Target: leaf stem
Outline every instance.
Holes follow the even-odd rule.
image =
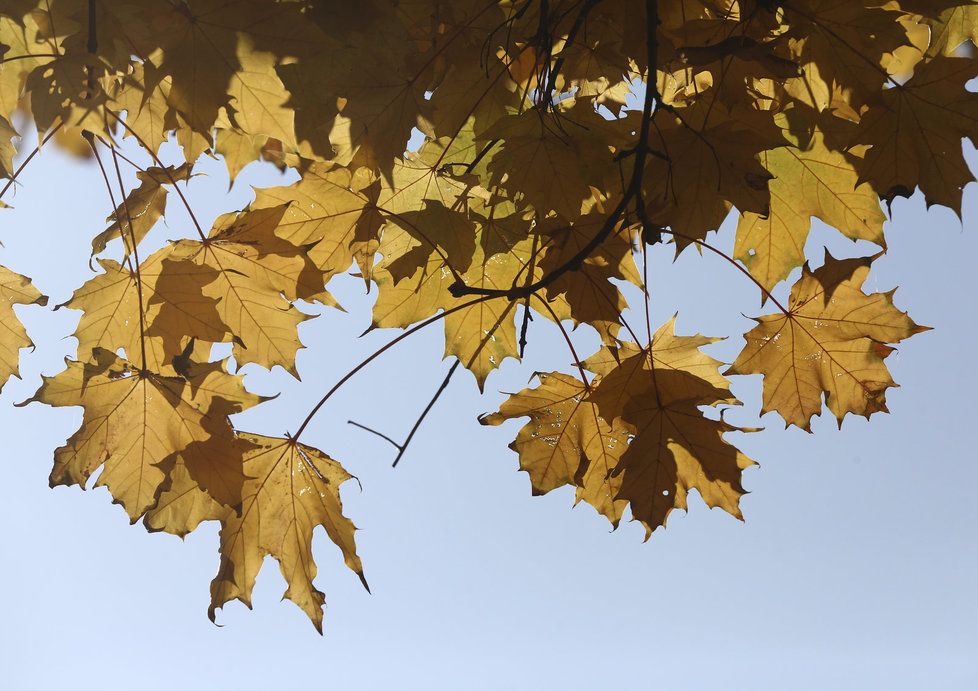
[[[549,313],[553,321],[557,326],[563,336],[574,359],[574,363],[580,374],[586,390],[591,394],[591,385],[587,378],[583,363],[577,352],[575,347],[560,319],[548,302],[541,296],[537,294],[533,294]]]
[[[127,123],[111,110],[106,107],[105,111],[109,114],[133,136],[142,147],[153,159],[168,177],[172,185],[179,196],[191,219],[200,237],[202,242],[207,242],[207,238],[190,205],[169,169],[146,143]]]
[[[786,315],[790,314],[789,310],[785,308],[777,298],[746,269],[733,258],[721,250],[706,242],[669,229],[661,229],[661,232],[669,234],[697,244],[702,247],[711,251],[724,259],[735,267],[758,287],[766,298],[771,300],[774,305]]]
[[[144,307],[142,285],[140,270],[140,262],[138,254],[137,244],[127,197],[121,174],[118,158],[115,154],[115,146],[109,148],[113,154],[113,160],[127,221],[132,247],[133,262],[135,266],[135,276],[139,309],[141,364],[140,368],[141,372],[145,372],[147,368],[147,363],[145,341]],[[131,356],[127,352],[127,358]]]
[[[60,54],[54,53],[40,53],[36,54],[29,54],[17,55],[0,59],[0,64],[2,64],[22,60],[34,58],[57,58],[64,57]]]

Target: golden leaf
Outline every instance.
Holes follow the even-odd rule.
[[[933,54],[953,55],[956,51],[965,41],[969,40],[973,43],[978,43],[978,7],[964,4],[944,10],[936,19],[929,22],[931,29],[931,40],[929,51]]]
[[[243,433],[239,437],[252,446],[244,455],[245,482],[240,513],[226,512],[222,518],[220,570],[211,585],[210,618],[214,619],[216,610],[236,598],[250,607],[252,587],[265,556],[271,554],[279,563],[282,574],[288,584],[285,596],[297,604],[309,617],[318,631],[322,632],[324,595],[312,584],[318,570],[312,556],[312,536],[316,526],[322,526],[331,540],[340,548],[347,566],[357,574],[365,585],[362,566],[355,547],[353,523],[343,515],[339,491],[341,485],[351,477],[339,463],[317,449],[290,440]]]
[[[166,273],[172,277],[202,275],[211,279],[200,281],[200,290],[205,302],[212,302],[226,333],[233,336],[233,354],[238,364],[256,363],[269,369],[278,364],[296,377],[295,354],[302,346],[297,335],[297,326],[309,317],[296,309],[289,300],[314,298],[331,305],[337,304],[324,289],[322,275],[300,248],[273,234],[284,214],[285,205],[222,216],[217,220],[206,241],[180,240],[164,250],[174,263],[168,266]],[[198,333],[188,334],[209,340],[209,336]],[[189,297],[166,302],[184,303]],[[180,291],[181,285],[175,281],[172,288]]]
[[[13,158],[17,150],[11,141],[19,136],[16,131],[4,117],[0,114],[0,178],[9,177],[14,173]]]
[[[499,412],[479,418],[483,425],[498,425],[511,419],[529,416],[531,421],[522,427],[510,447],[519,454],[520,468],[529,474],[534,495],[543,494],[565,485],[576,485],[576,501],[586,501],[617,526],[627,502],[617,499],[620,482],[611,476],[628,445],[627,432],[620,427],[612,428],[600,415],[596,406],[587,400],[588,390],[580,379],[557,372],[536,374],[541,384],[512,395],[500,407]]]
[[[777,411],[787,423],[810,431],[810,419],[822,411],[822,398],[841,426],[843,418],[849,412],[869,417],[873,412],[886,411],[885,390],[895,385],[883,360],[894,350],[887,343],[896,343],[926,329],[917,325],[893,305],[893,291],[868,294],[861,290],[874,257],[838,261],[827,254],[825,264],[814,272],[805,267],[802,278],[792,287],[787,313],[766,315],[755,320],[759,323],[745,335],[748,344],[725,374],[764,374],[762,412]]]
[[[592,197],[592,186],[600,189],[605,186],[605,178],[617,172],[610,149],[598,138],[569,139],[560,130],[559,120],[543,116],[537,111],[528,111],[521,114],[507,116],[485,134],[487,138],[501,139],[500,149],[488,165],[492,183],[506,189],[510,198],[519,204],[530,204],[543,215],[552,210],[564,219],[575,220],[581,215],[587,201]],[[603,124],[588,103],[582,101],[583,106],[572,110],[565,116],[574,121],[584,120],[576,126],[587,127]]]
[[[36,401],[54,406],[83,406],[85,410],[80,429],[55,454],[55,464],[50,477],[52,486],[77,484],[83,486],[99,467],[103,467],[95,486],[105,486],[134,522],[156,502],[174,453],[183,453],[194,478],[216,501],[236,505],[244,479],[239,456],[235,454],[233,433],[225,416],[258,404],[259,398],[245,391],[239,379],[214,367],[200,373],[193,381],[133,369],[130,364],[107,351],[97,350],[91,363],[66,360],[67,369],[54,377],[46,377],[36,395],[23,404]]]
[[[741,472],[754,462],[722,438],[727,432],[744,430],[705,416],[699,407],[735,402],[728,389],[728,383],[717,371],[718,362],[700,351],[699,347],[716,340],[700,336],[680,337],[675,335],[673,319],[661,327],[654,336],[651,348],[638,350],[610,370],[606,354],[596,363],[588,360],[587,367],[606,371],[590,398],[603,418],[625,429],[632,437],[612,475],[621,484],[616,498],[629,502],[633,517],[645,525],[647,538],[660,526],[665,526],[669,513],[675,508],[686,509],[689,490],[695,489],[710,508],[718,507],[738,518],[743,518],[738,503],[745,492],[741,484]]]
[[[775,177],[769,183],[771,206],[767,216],[750,213],[743,213],[738,226],[734,256],[745,264],[756,279],[768,290],[805,262],[804,248],[811,226],[810,218],[814,216],[837,229],[853,240],[866,240],[883,245],[883,224],[885,217],[880,207],[879,197],[868,184],[859,184],[856,171],[845,155],[828,149],[821,134],[817,132],[804,150],[791,146],[778,148],[761,154],[760,162]]]
[[[178,168],[171,167],[166,169],[154,167],[136,172],[141,185],[131,191],[107,219],[110,223],[109,227],[94,238],[92,242],[92,257],[106,250],[107,243],[116,238],[122,237],[127,256],[133,251],[133,241],[138,245],[162,216],[165,208],[168,191],[163,185],[172,184],[177,180],[189,179],[191,166],[185,165]]]
[[[47,304],[47,297],[43,296],[31,283],[29,279],[0,266],[0,322],[3,326],[0,332],[0,390],[5,385],[10,376],[19,374],[19,349],[31,347],[34,345],[12,309],[14,305]]]
[[[285,212],[276,230],[278,236],[298,246],[306,247],[309,258],[324,274],[326,279],[335,274],[347,270],[355,258],[368,276],[379,241],[379,229],[383,222],[375,208],[378,192],[376,178],[363,167],[355,172],[343,167],[317,163],[309,167],[300,181],[289,186],[259,189],[252,208],[264,208],[286,204]]]

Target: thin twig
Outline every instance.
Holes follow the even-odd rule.
[[[383,433],[353,420],[348,420],[347,423],[377,436],[387,441],[396,448],[400,450],[403,446],[390,437]]]
[[[169,168],[161,161],[157,155],[133,129],[113,111],[107,108],[104,110],[110,115],[132,135],[142,147],[154,160],[167,176],[179,196],[191,219],[200,237],[202,242],[207,243],[207,237],[203,230],[185,196],[179,187]]]
[[[63,122],[59,122],[33,150],[14,172],[2,189],[0,189],[0,199],[15,182],[22,171],[40,150],[43,145],[52,138],[63,125]]]
[[[419,417],[410,431],[403,444],[399,446],[399,451],[391,466],[396,467],[406,451],[411,441],[420,427],[423,421],[447,387],[461,361],[456,359],[437,390]]]
[[[412,428],[393,464],[394,468],[397,465],[424,419],[445,390],[461,361],[457,359],[450,369],[440,386]],[[470,369],[488,342],[493,338],[496,331],[507,317],[516,303],[510,302],[506,308],[489,330],[487,330],[478,347],[465,364],[466,369]]]
[[[338,390],[357,373],[378,357],[395,345],[409,336],[431,324],[441,320],[449,315],[472,306],[492,299],[493,296],[483,296],[444,311],[410,328],[390,341],[363,360],[333,385],[313,407],[300,425],[296,433],[292,436],[292,440],[297,440],[318,412],[332,396]]]
[[[144,306],[137,242],[135,235],[127,197],[122,179],[118,158],[115,154],[115,147],[110,147],[113,154],[113,161],[122,198],[132,246],[133,263],[135,264],[135,276],[137,291],[140,336],[141,362],[140,372],[146,372],[147,366],[145,339]],[[127,357],[131,356],[127,352]]]

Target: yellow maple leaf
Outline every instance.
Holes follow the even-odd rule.
[[[518,203],[532,205],[542,216],[552,210],[563,218],[571,221],[579,218],[592,196],[592,186],[602,190],[608,177],[618,173],[611,151],[599,138],[569,138],[561,132],[561,116],[573,123],[566,126],[590,128],[605,124],[590,104],[582,100],[581,107],[572,109],[559,117],[552,117],[534,109],[500,119],[495,127],[486,132],[486,138],[502,139],[499,150],[488,164],[492,183],[506,190],[509,198]]]
[[[184,297],[163,302],[192,305],[195,295],[212,303],[229,338],[233,338],[233,354],[238,364],[256,363],[269,369],[279,364],[296,377],[295,354],[302,345],[297,334],[297,326],[310,317],[298,311],[290,300],[315,298],[329,305],[337,304],[323,288],[322,273],[312,265],[302,249],[274,234],[285,212],[285,205],[221,216],[205,241],[180,240],[164,250],[165,256],[173,261],[165,270],[173,279],[172,290],[182,290],[176,277],[202,274],[210,279],[199,281],[200,293],[193,290]],[[187,333],[205,339],[210,337],[197,333]]]
[[[245,391],[240,379],[214,366],[200,372],[193,383],[182,377],[165,377],[146,370],[138,370],[108,351],[96,350],[90,363],[66,360],[67,370],[44,380],[36,395],[21,405],[36,401],[54,406],[84,406],[82,425],[55,454],[55,464],[50,476],[51,486],[76,484],[83,487],[95,470],[103,467],[95,486],[106,486],[116,502],[123,506],[133,521],[155,504],[174,454],[181,452],[196,481],[217,501],[234,506],[238,502],[244,477],[227,415],[258,404],[260,398]]]
[[[674,335],[674,319],[659,328],[649,349],[630,348],[632,354],[613,364],[623,354],[604,351],[600,357],[585,362],[588,368],[605,372],[589,399],[596,405],[601,416],[630,433],[629,443],[612,475],[620,484],[616,499],[629,502],[633,517],[645,525],[647,538],[660,526],[664,526],[670,512],[675,508],[686,509],[689,491],[695,489],[710,508],[718,507],[738,518],[742,518],[738,502],[744,493],[740,473],[754,462],[722,438],[727,432],[744,430],[705,416],[699,407],[737,402],[730,394],[727,380],[718,373],[719,362],[703,353],[698,348],[717,340],[700,336],[682,337]]]
[[[895,385],[883,360],[894,350],[888,344],[898,342],[926,329],[917,325],[893,304],[893,291],[868,294],[861,290],[874,257],[837,260],[826,254],[826,263],[814,272],[805,267],[802,277],[793,285],[786,313],[772,314],[757,318],[757,325],[745,335],[746,345],[726,374],[763,374],[763,412],[777,411],[787,423],[810,431],[810,419],[822,411],[822,398],[841,426],[843,418],[850,412],[868,417],[875,412],[886,411],[885,394],[887,388]]]
[[[216,610],[236,598],[250,607],[252,588],[265,556],[270,555],[275,558],[288,585],[285,596],[297,604],[309,617],[318,631],[322,632],[324,595],[312,584],[318,570],[312,556],[312,540],[314,528],[322,526],[331,540],[340,548],[347,566],[357,574],[365,585],[362,566],[355,547],[353,523],[343,515],[339,491],[341,485],[351,477],[339,463],[317,449],[285,439],[242,433],[239,437],[252,446],[244,455],[245,480],[240,513],[226,512],[222,518],[220,570],[211,585],[210,618],[214,619]]]
[[[13,160],[16,150],[12,140],[19,136],[17,132],[4,117],[0,114],[0,177],[10,177],[14,172]]]
[[[216,310],[216,301],[201,294],[203,286],[216,278],[215,272],[187,266],[170,259],[168,250],[164,249],[150,256],[140,267],[143,304],[140,306],[136,272],[112,260],[100,259],[98,263],[104,271],[91,279],[74,292],[70,300],[55,309],[63,307],[83,311],[74,335],[78,340],[78,360],[87,362],[94,350],[101,349],[116,352],[121,348],[132,362],[138,363],[145,352],[145,367],[161,374],[173,374],[172,359],[182,351],[189,337],[211,342],[223,342],[228,331]]]
[[[928,22],[931,28],[931,40],[928,53],[935,54],[953,55],[964,42],[969,40],[973,43],[978,43],[978,7],[971,5],[961,5],[945,9],[938,17]]]
[[[937,56],[919,66],[910,80],[881,92],[860,120],[858,131],[859,141],[871,144],[863,159],[855,162],[861,181],[868,181],[885,200],[891,201],[897,196],[910,196],[919,185],[929,204],[942,204],[960,213],[962,188],[975,178],[962,154],[961,138],[974,139],[978,117],[978,95],[965,89],[965,84],[978,73],[973,59]]]
[[[627,502],[617,498],[620,482],[611,476],[628,444],[628,433],[621,427],[614,428],[601,417],[596,406],[586,399],[588,390],[580,379],[558,372],[536,373],[541,385],[511,395],[500,407],[498,412],[479,418],[483,425],[498,425],[508,420],[528,416],[531,420],[521,428],[510,448],[519,454],[520,468],[529,474],[534,495],[544,494],[565,485],[576,485],[576,501],[586,501],[617,527]]]
[[[26,305],[30,304],[47,305],[47,299],[31,283],[29,279],[0,265],[0,322],[3,326],[0,330],[0,390],[11,376],[19,373],[19,349],[34,346],[13,310],[13,306],[17,304]]]
[[[866,94],[879,91],[888,77],[882,66],[884,57],[910,44],[905,28],[899,21],[901,14],[896,8],[875,6],[871,3],[840,0],[796,0],[785,8],[785,23],[798,31],[789,42],[791,52],[801,69],[801,77],[787,80],[786,87],[790,95],[820,111],[828,108],[836,98],[848,100],[854,108],[862,105]]]
[[[766,216],[750,213],[743,213],[738,225],[734,256],[743,262],[763,286],[769,290],[805,261],[804,249],[813,216],[834,227],[853,240],[866,240],[883,245],[883,223],[885,219],[878,196],[868,184],[857,184],[858,176],[853,166],[843,154],[828,148],[821,133],[816,132],[805,150],[790,145],[762,153],[759,161],[774,177],[769,183],[771,198],[770,211]]]
[[[129,192],[123,202],[119,204],[106,220],[110,222],[109,227],[97,235],[92,242],[92,255],[101,254],[111,240],[122,237],[127,256],[133,252],[133,243],[139,244],[162,216],[165,208],[168,191],[164,185],[189,178],[191,167],[186,164],[178,168],[170,167],[166,169],[152,167],[136,172],[141,184]]]
[[[355,171],[331,164],[315,163],[309,167],[300,181],[289,186],[258,189],[252,208],[266,208],[286,204],[285,212],[275,231],[277,235],[297,246],[306,247],[309,258],[324,274],[326,279],[337,273],[347,271],[355,258],[365,274],[369,275],[379,242],[379,231],[383,221],[375,207],[379,192],[377,178],[363,167]]]

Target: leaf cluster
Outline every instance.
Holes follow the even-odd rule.
[[[484,424],[528,418],[512,445],[536,495],[567,485],[616,526],[627,510],[651,535],[695,490],[707,504],[741,518],[742,472],[754,463],[724,436],[737,429],[716,412],[736,404],[727,375],[763,375],[763,407],[804,430],[825,407],[838,419],[884,411],[892,380],[885,361],[895,344],[922,330],[884,294],[864,289],[872,262],[885,251],[883,203],[915,193],[960,213],[962,189],[973,177],[962,155],[962,138],[977,142],[978,96],[965,87],[978,71],[967,44],[978,37],[978,9],[963,0],[485,0],[333,3],[316,0],[13,0],[0,7],[0,176],[17,181],[18,122],[66,149],[95,157],[112,201],[105,229],[92,229],[92,257],[99,270],[62,307],[81,311],[77,353],[30,401],[85,409],[80,429],[56,452],[51,483],[84,486],[94,475],[131,517],[153,530],[185,535],[206,520],[221,521],[220,570],[211,585],[211,613],[234,598],[247,603],[264,556],[277,558],[293,599],[321,630],[323,595],[313,584],[312,532],[321,525],[362,579],[352,522],[343,515],[339,488],[350,476],[336,459],[298,440],[323,405],[366,361],[337,384],[291,434],[275,439],[236,428],[230,417],[263,401],[244,387],[240,366],[281,367],[295,377],[302,301],[338,307],[326,284],[352,267],[377,296],[369,327],[408,329],[389,345],[430,324],[443,324],[446,356],[473,374],[480,388],[504,360],[521,356],[539,321],[595,329],[601,349],[581,358],[567,336],[572,369],[538,374],[538,384],[513,395]],[[772,311],[757,318],[740,355],[727,369],[700,349],[716,339],[629,324],[624,285],[633,284],[648,304],[646,249],[656,242],[717,253],[755,285]],[[251,206],[201,226],[182,192],[200,156],[222,156],[232,178],[257,159],[298,171],[294,184],[257,190]],[[18,349],[30,345],[11,305],[47,303],[26,277],[0,268],[5,330],[0,338],[0,378],[17,373]],[[879,248],[871,256],[806,264],[805,247],[813,218]],[[188,235],[151,252],[144,238],[175,204],[193,219]],[[733,213],[738,219],[732,257],[708,243],[708,235]],[[140,168],[119,151],[127,139],[151,157],[155,165]],[[799,266],[802,270],[784,305],[773,293]],[[125,190],[119,166],[137,166],[138,186]],[[210,358],[214,344],[231,344],[233,363]],[[168,141],[182,159],[167,166],[161,149]]]

